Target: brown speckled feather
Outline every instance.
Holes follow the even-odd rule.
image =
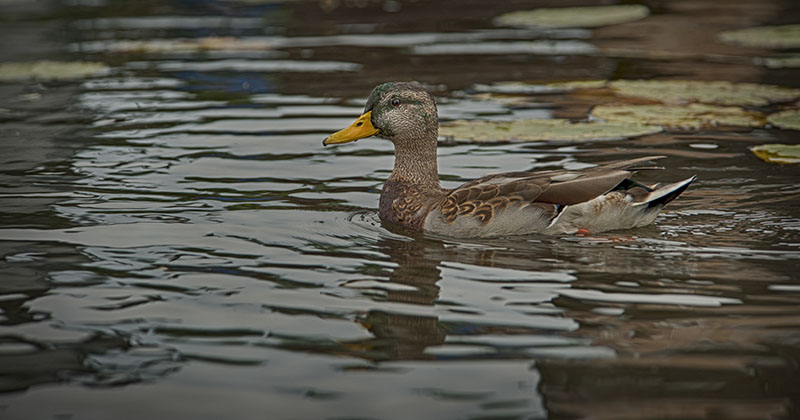
[[[382,220],[407,227],[416,230],[421,230],[426,216],[434,206],[440,202],[443,193],[440,188],[434,189],[419,188],[416,184],[399,180],[389,180],[384,185],[379,204],[379,216]]]
[[[451,223],[458,217],[476,216],[484,225],[489,223],[495,216],[510,207],[518,207],[524,203],[533,203],[536,199],[548,185],[549,179],[540,177],[532,177],[530,173],[520,173],[495,174],[467,183],[448,192],[441,203],[440,208],[444,220]]]

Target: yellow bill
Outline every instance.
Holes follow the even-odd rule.
[[[377,134],[380,131],[374,127],[371,122],[371,110],[362,115],[353,123],[349,126],[329,136],[323,140],[323,145],[339,144],[351,142]]]

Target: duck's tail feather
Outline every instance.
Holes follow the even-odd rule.
[[[645,197],[640,201],[633,204],[633,206],[640,206],[645,205],[649,208],[658,206],[662,206],[670,202],[679,196],[696,179],[696,175],[685,180],[659,187],[653,190]]]

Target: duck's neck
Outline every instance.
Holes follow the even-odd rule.
[[[424,186],[434,187],[438,189],[440,187],[437,162],[437,134],[429,134],[423,138],[395,139],[395,155],[394,168],[388,181],[399,181]]]

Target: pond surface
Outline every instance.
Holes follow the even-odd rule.
[[[800,166],[762,162],[748,148],[762,143],[800,143],[800,132],[769,127],[680,129],[624,140],[479,144],[441,139],[439,165],[443,185],[449,187],[491,172],[587,167],[599,162],[658,154],[667,170],[640,174],[643,182],[676,181],[696,174],[699,179],[648,228],[581,236],[528,236],[473,240],[413,236],[381,226],[376,210],[381,186],[392,166],[392,145],[377,138],[323,149],[321,139],[357,118],[372,87],[383,81],[416,79],[427,84],[438,98],[441,120],[548,118],[586,119],[592,106],[613,101],[608,93],[528,92],[511,105],[478,95],[476,87],[516,81],[540,83],[581,80],[649,79],[748,82],[800,88],[800,69],[764,67],[762,59],[787,52],[719,43],[718,32],[752,26],[798,22],[800,11],[791,1],[652,1],[645,19],[591,29],[496,27],[495,16],[554,3],[459,1],[268,2],[188,1],[75,1],[45,6],[38,2],[4,1],[0,6],[3,62],[81,61],[105,63],[107,70],[65,80],[0,81],[0,417],[99,419],[183,418],[360,419],[462,418],[733,419],[800,418]],[[780,103],[747,109],[768,113],[797,106]]]

